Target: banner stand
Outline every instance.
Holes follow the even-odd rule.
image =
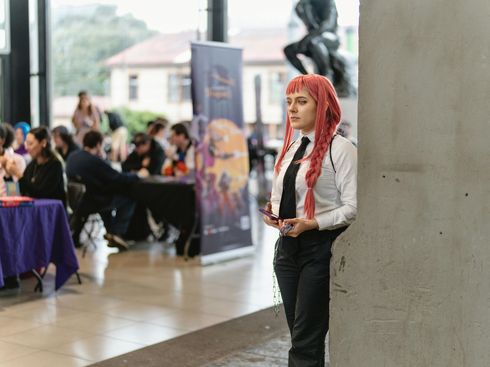
[[[201,264],[205,265],[238,257],[246,256],[253,253],[248,185],[249,173],[248,147],[244,130],[242,91],[242,49],[224,43],[210,42],[191,42],[192,55],[191,62],[192,96],[193,108],[192,133],[195,144],[196,162],[195,166],[196,188],[196,201],[200,216],[199,227]]]

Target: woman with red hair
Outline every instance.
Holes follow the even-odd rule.
[[[292,346],[289,352],[289,366],[324,366],[325,339],[329,326],[329,282],[331,247],[333,242],[355,218],[357,210],[356,194],[357,182],[357,151],[350,141],[335,133],[341,118],[341,111],[335,90],[328,79],[319,75],[300,75],[291,80],[286,91],[288,108],[284,144],[275,166],[271,199],[266,208],[280,219],[275,220],[264,215],[265,223],[278,229],[281,235],[276,243],[274,267],[282,297],[287,320],[291,335]],[[291,143],[294,130],[300,133],[297,139]]]

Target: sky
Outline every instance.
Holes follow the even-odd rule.
[[[51,0],[53,7],[65,6],[69,5],[76,6],[98,3],[105,4],[114,4],[118,6],[118,13],[122,15],[128,13],[146,22],[149,28],[165,33],[177,32],[187,30],[204,29],[206,22],[206,10],[207,0],[82,0]],[[229,29],[276,27],[286,26],[290,18],[291,12],[297,0],[228,0]],[[357,25],[359,0],[336,0],[339,16],[339,25]]]

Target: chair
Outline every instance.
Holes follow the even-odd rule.
[[[82,183],[74,181],[69,181],[67,187],[67,194],[68,204],[72,212],[70,219],[70,224],[74,237],[79,237],[73,239],[78,243],[82,234],[86,235],[86,240],[82,247],[82,257],[85,257],[87,249],[92,246],[95,251],[97,248],[97,239],[100,234],[100,230],[104,225],[99,213],[82,213],[80,209],[80,205],[82,202],[85,195],[86,189],[85,185]]]

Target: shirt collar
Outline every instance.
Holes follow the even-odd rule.
[[[315,130],[312,130],[311,132],[307,134],[303,134],[302,132],[300,132],[298,141],[299,139],[300,141],[302,137],[307,136],[309,138],[310,142],[314,142],[315,136]]]

